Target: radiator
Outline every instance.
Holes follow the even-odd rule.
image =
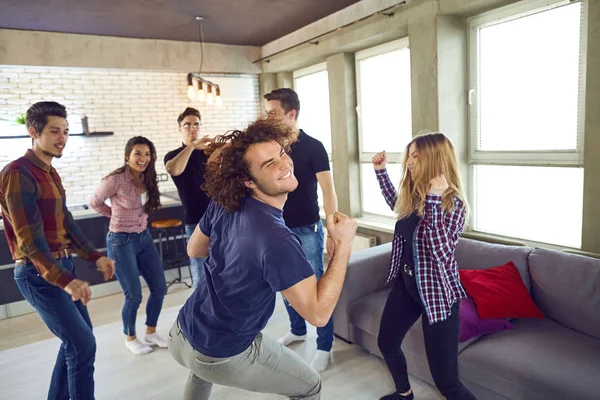
[[[354,239],[352,247],[352,252],[358,251],[372,247],[376,246],[377,242],[376,237],[371,235],[366,235],[357,233]],[[327,231],[324,227],[324,232],[325,238],[327,235]],[[325,254],[327,249],[324,249]]]
[[[365,249],[376,246],[376,237],[371,235],[369,235],[357,234],[354,239],[352,248],[352,252],[353,252]]]

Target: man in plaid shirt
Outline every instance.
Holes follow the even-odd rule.
[[[23,296],[36,310],[49,328],[62,342],[52,376],[48,397],[52,399],[94,399],[94,383],[93,376],[96,345],[91,322],[86,306],[91,297],[89,283],[76,278],[70,253],[74,252],[80,257],[95,264],[106,280],[112,278],[114,271],[114,261],[101,255],[84,237],[67,208],[65,192],[59,176],[51,164],[54,157],[61,157],[69,135],[65,107],[55,102],[39,102],[29,108],[26,115],[26,126],[34,144],[24,156],[8,164],[0,174],[0,203],[6,236],[15,265],[14,274],[16,283]]]

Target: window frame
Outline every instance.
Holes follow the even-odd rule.
[[[360,61],[369,58],[392,52],[397,50],[410,49],[410,44],[408,36],[379,45],[362,50],[355,53],[356,93],[356,106],[358,133],[359,157],[359,170],[362,170],[362,164],[371,164],[372,158],[376,153],[363,151],[364,146],[363,141],[363,136],[362,117],[360,112],[361,102],[360,67]],[[362,182],[363,179],[362,172],[359,171],[359,185],[361,196],[361,206],[360,208],[361,216],[373,221],[384,223],[388,223],[396,219],[390,216],[374,213],[364,211],[362,199],[363,194],[362,191],[363,187]],[[400,152],[387,152],[388,164],[393,160],[401,160],[404,156],[404,151]],[[396,186],[400,182],[391,182]]]
[[[493,237],[510,238],[503,235],[491,232],[476,230],[474,224],[477,208],[475,188],[475,167],[480,165],[519,166],[539,166],[577,168],[584,168],[585,106],[585,98],[587,50],[587,23],[588,7],[587,0],[526,0],[478,15],[467,19],[468,69],[467,107],[468,111],[468,179],[469,199],[472,208],[473,218],[469,218],[468,229],[474,233]],[[545,11],[568,5],[574,3],[581,3],[579,66],[579,96],[577,130],[577,148],[573,150],[533,150],[511,151],[483,151],[477,149],[479,137],[479,97],[477,91],[479,76],[479,29],[488,26],[524,17]],[[565,248],[568,246],[543,243],[538,241],[516,237],[509,237],[530,244],[553,248]]]
[[[585,83],[586,75],[587,23],[587,1],[581,0],[557,0],[549,2],[549,0],[529,0],[510,5],[475,16],[467,20],[468,36],[469,71],[468,78],[467,100],[469,125],[469,164],[489,164],[519,166],[539,166],[582,167],[584,162]],[[478,93],[479,73],[479,29],[575,3],[581,3],[580,47],[579,87],[579,97],[577,131],[577,148],[573,150],[533,150],[511,151],[486,151],[476,149],[479,137],[479,97]]]
[[[323,62],[314,65],[297,70],[293,71],[292,76],[293,76],[294,88],[296,88],[296,80],[303,77],[324,71],[327,71],[327,62]],[[327,154],[330,162],[333,164],[332,156],[332,152],[327,151]],[[330,139],[333,147],[333,134]],[[331,108],[330,110],[330,119],[331,117]],[[329,86],[328,88],[328,96],[329,94]]]

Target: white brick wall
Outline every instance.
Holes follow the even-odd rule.
[[[86,202],[99,183],[102,177],[123,164],[125,142],[131,137],[138,135],[145,136],[155,144],[159,156],[156,165],[157,173],[166,173],[162,159],[167,152],[178,147],[181,141],[177,126],[176,118],[188,105],[198,108],[202,115],[202,132],[213,136],[231,129],[243,128],[257,117],[260,111],[258,77],[253,75],[231,76],[205,76],[210,80],[220,85],[223,102],[222,106],[201,104],[187,98],[186,73],[149,71],[70,68],[45,68],[0,66],[0,119],[13,120],[36,101],[55,100],[66,106],[71,122],[71,133],[78,133],[75,125],[85,113],[88,117],[90,131],[113,131],[115,136],[95,137],[70,137],[62,159],[56,159],[52,162],[62,178],[69,204]],[[12,160],[21,156],[31,145],[31,138],[18,139],[0,139],[0,169]],[[170,176],[168,181],[160,183],[160,191],[176,190]],[[26,134],[24,127],[18,127],[20,133]],[[0,137],[8,134],[0,131]]]

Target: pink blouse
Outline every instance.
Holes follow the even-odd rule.
[[[94,210],[110,219],[110,223],[109,230],[113,232],[139,233],[147,228],[147,220],[148,216],[144,210],[142,196],[139,192],[136,181],[128,167],[124,172],[119,174],[113,175],[103,179],[100,185],[90,199],[89,203]],[[105,204],[105,199],[110,199],[111,207]]]

